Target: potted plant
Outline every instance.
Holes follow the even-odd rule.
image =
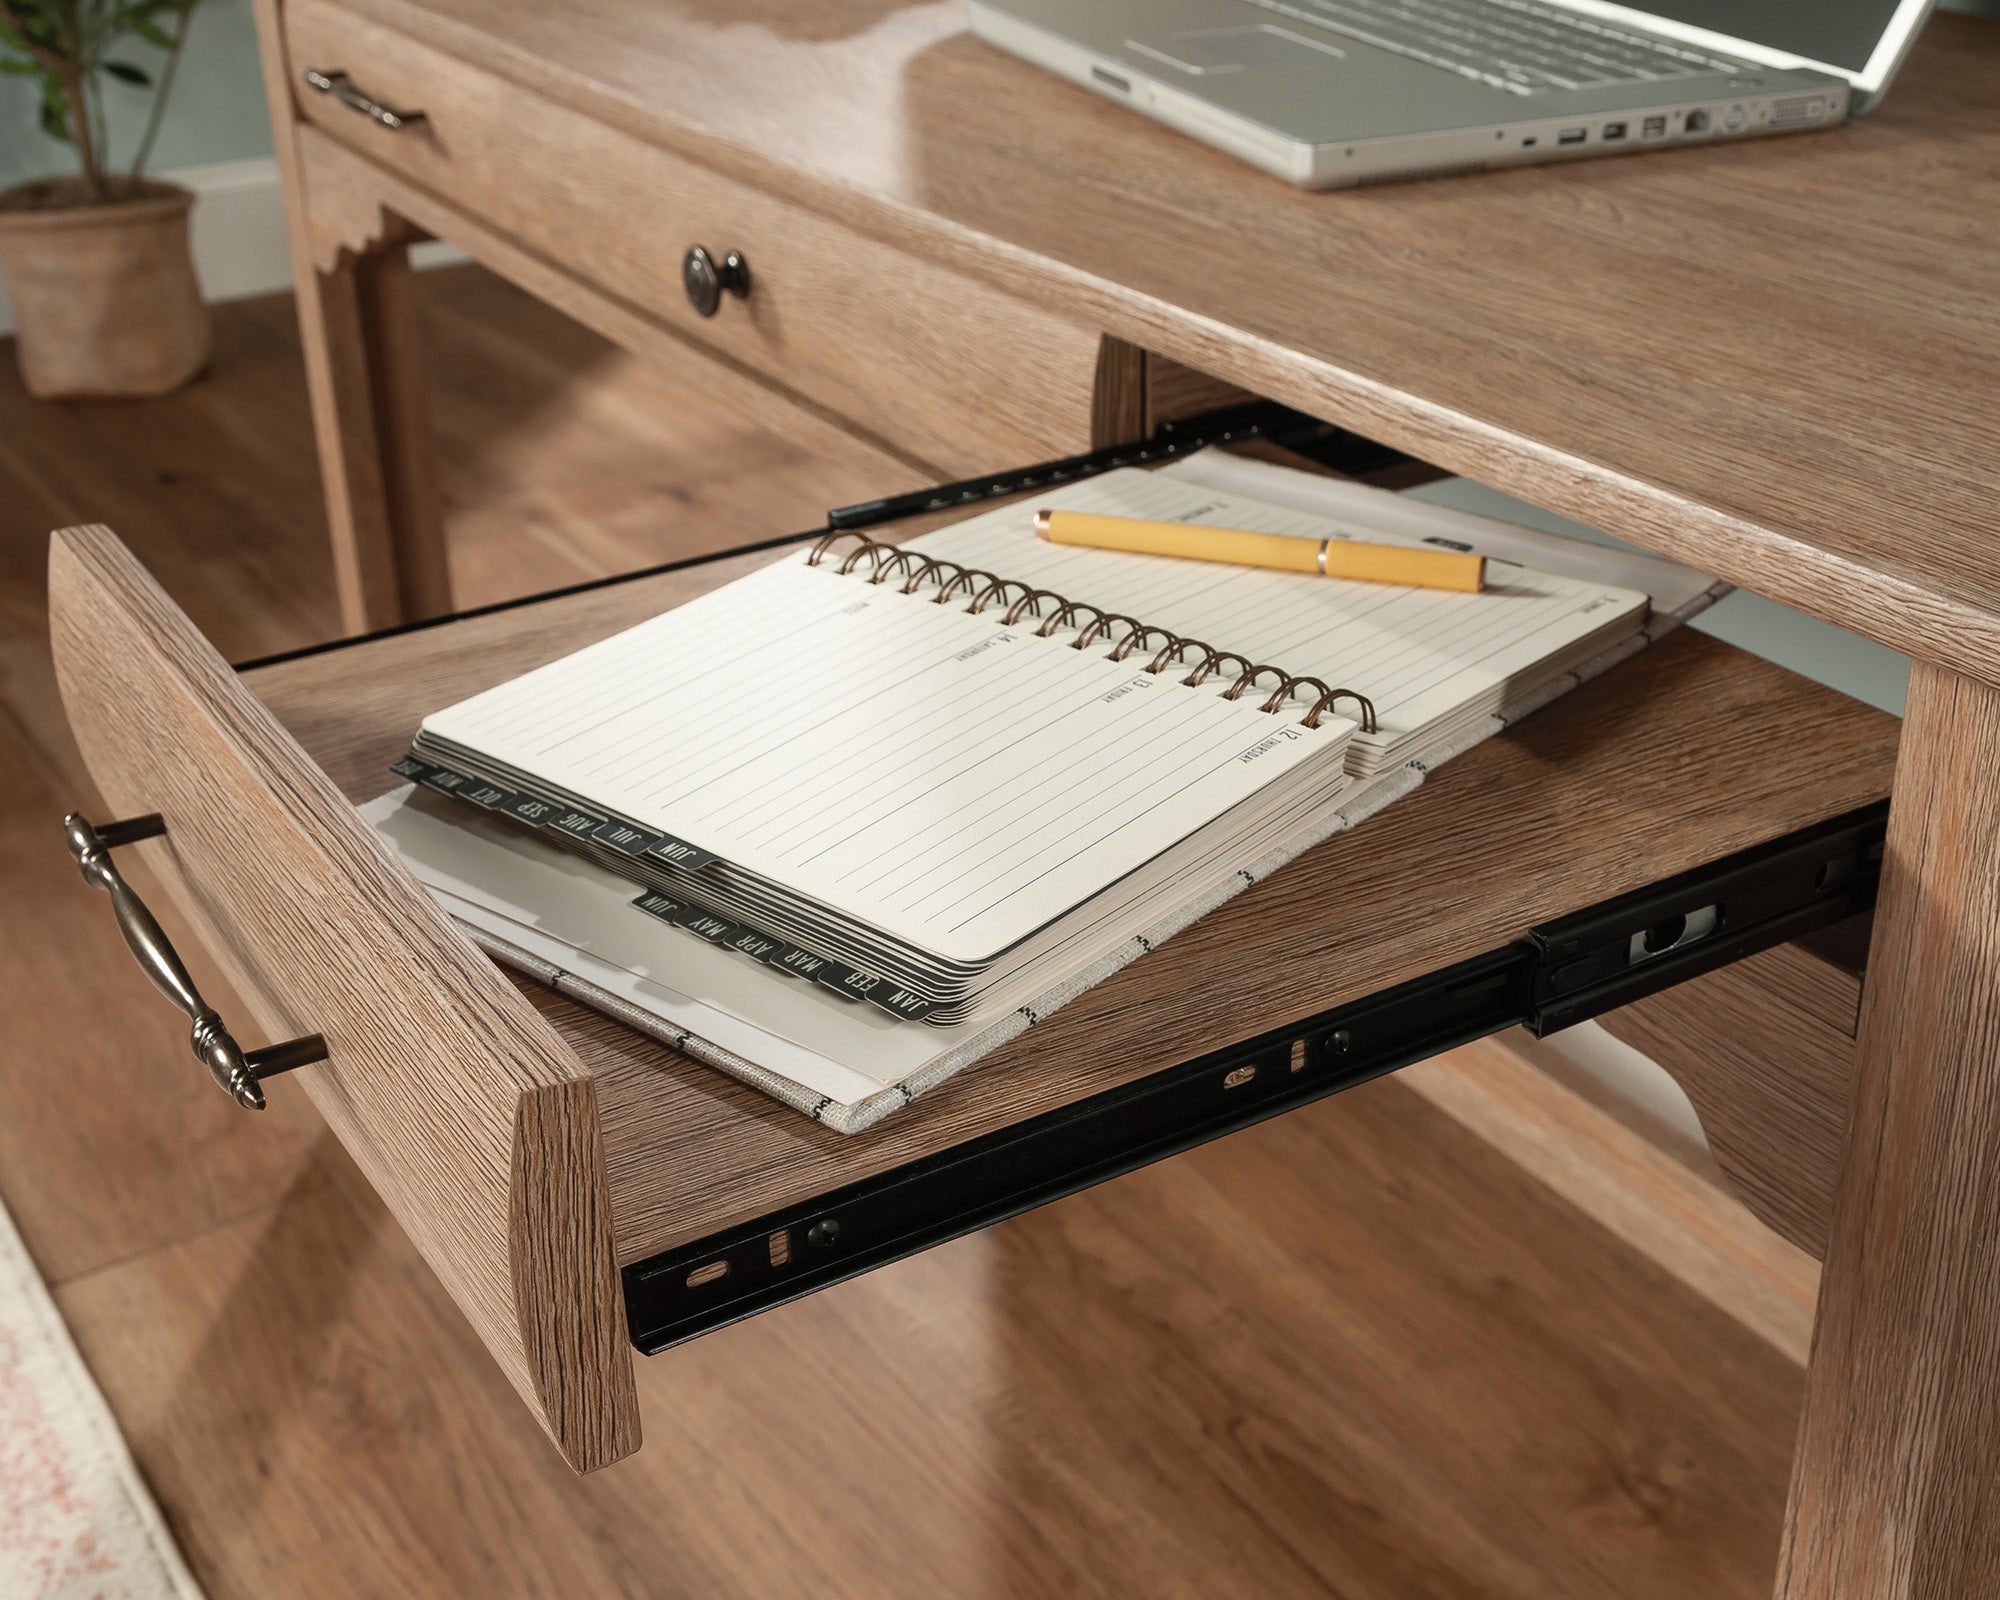
[[[196,0],[0,0],[0,72],[39,81],[41,127],[50,137],[75,147],[79,169],[74,175],[38,180],[0,191],[0,267],[15,307],[18,359],[27,390],[38,397],[155,395],[179,388],[199,372],[208,358],[209,330],[188,243],[188,214],[195,196],[184,188],[144,177]],[[107,78],[152,91],[150,114],[129,168],[115,172],[107,145],[104,96]],[[117,54],[138,39],[165,52],[154,74]]]

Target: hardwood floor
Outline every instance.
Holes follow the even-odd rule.
[[[55,702],[41,611],[45,529],[84,516],[111,522],[226,652],[240,659],[324,636],[335,622],[289,302],[223,307],[212,376],[180,397],[141,405],[35,406],[0,373],[0,1038],[0,1186],[208,1594],[227,1596],[1338,1596],[1350,1600],[1758,1597],[1770,1592],[1798,1399],[1810,1268],[1689,1171],[1504,1053],[1459,1052],[641,1363],[645,1450],[586,1481],[563,1469],[378,1203],[282,1083],[261,1120],[229,1106],[188,1060],[182,1025],[132,968],[104,910],[62,856],[55,819],[88,793]],[[423,278],[460,597],[474,604],[812,521],[824,506],[870,493],[866,462],[827,460],[708,409],[492,279],[468,268]]]

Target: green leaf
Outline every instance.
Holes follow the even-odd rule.
[[[149,87],[153,84],[150,75],[137,67],[121,61],[105,61],[102,70],[120,81],[140,87]]]
[[[0,75],[22,75],[29,76],[38,75],[38,68],[29,61],[12,58],[0,59]]]
[[[61,102],[45,98],[41,107],[39,120],[44,134],[65,144],[73,142]]]
[[[147,18],[135,13],[131,19],[132,31],[144,41],[162,50],[170,50],[174,44],[173,36]]]

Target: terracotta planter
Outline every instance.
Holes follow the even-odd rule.
[[[15,307],[18,361],[27,390],[36,397],[149,396],[173,391],[198,374],[209,357],[209,323],[192,265],[187,233],[193,193],[172,184],[153,182],[129,185],[113,203],[86,204],[80,181],[64,179],[31,183],[0,192],[0,269]]]

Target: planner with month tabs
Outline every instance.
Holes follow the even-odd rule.
[[[1653,558],[1563,562],[1565,541],[1505,528],[1487,593],[1445,593],[1051,545],[1032,536],[1033,511],[1050,506],[1319,538],[1421,542],[1339,486],[1267,464],[1202,455],[1160,472],[1122,471],[980,515],[898,546],[842,535],[426,718],[399,770],[414,781],[365,808],[431,891],[490,951],[847,1131],[856,1131],[976,1059],[1327,835],[1414,786],[1425,770],[1645,637],[1653,589],[1685,611],[1709,595],[1701,580]]]
[[[993,980],[1077,931],[1069,914],[1172,892],[1156,861],[1184,868],[1279,809],[1314,805],[1346,784],[1344,751],[1357,723],[1336,714],[1338,690],[1167,670],[1121,647],[1020,626],[1013,603],[939,603],[940,583],[871,582],[838,549],[771,566],[663,616],[426,719],[414,755],[479,783],[458,792],[518,818],[524,801],[560,808],[543,822],[550,835],[630,868],[664,897],[649,908],[720,942],[748,932],[775,940],[770,963],[828,962],[807,974],[912,1020],[963,1010]]]

